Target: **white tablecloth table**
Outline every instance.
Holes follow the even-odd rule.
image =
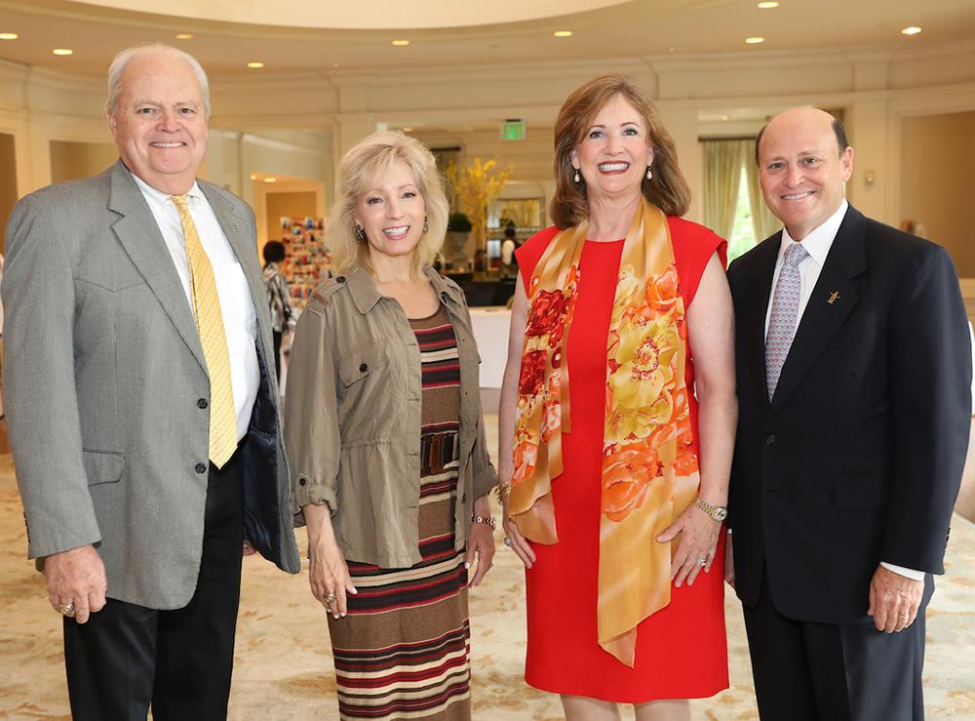
[[[480,373],[480,388],[500,389],[506,360],[511,311],[503,307],[477,307],[470,310],[474,334],[481,360]]]

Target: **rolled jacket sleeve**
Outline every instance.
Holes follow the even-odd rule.
[[[287,398],[285,405],[285,428],[286,448],[292,471],[292,508],[297,525],[304,525],[303,506],[328,504],[333,517],[338,509],[338,491],[337,484],[340,456],[340,433],[337,412],[334,352],[328,325],[326,302],[314,295],[297,322],[288,373]]]

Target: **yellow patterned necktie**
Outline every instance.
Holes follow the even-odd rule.
[[[178,211],[184,235],[186,253],[190,270],[191,295],[196,323],[210,379],[209,456],[212,463],[219,469],[230,459],[237,447],[237,424],[231,377],[229,356],[223,319],[212,266],[202,246],[196,227],[190,214],[186,195],[172,195],[172,199]]]

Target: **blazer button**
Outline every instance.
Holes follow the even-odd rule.
[[[359,367],[359,371],[363,373],[367,371],[369,366],[365,363],[361,363]]]
[[[197,405],[199,409],[205,409],[208,407],[208,403],[206,399],[202,398],[201,398],[197,400]]]
[[[337,275],[336,280],[338,283],[344,283],[347,281],[346,280],[345,276],[338,276]]]
[[[300,486],[304,486],[307,485],[307,479],[305,478],[300,478],[298,482]]]
[[[207,465],[203,463],[200,463],[196,464],[195,469],[198,474],[202,474],[206,472],[207,470]]]
[[[776,438],[775,434],[770,434],[765,437],[765,444],[767,445],[771,445],[775,443],[776,439]]]

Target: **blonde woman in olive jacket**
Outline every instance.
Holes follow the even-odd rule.
[[[349,151],[341,165],[341,197],[327,225],[326,237],[338,274],[316,290],[298,321],[289,372],[285,434],[294,477],[294,510],[299,524],[308,523],[311,593],[327,608],[341,717],[451,719],[470,719],[468,589],[478,585],[490,567],[495,550],[488,494],[498,477],[487,455],[478,386],[479,361],[463,291],[429,267],[446,233],[447,204],[432,155],[420,143],[396,131],[371,135]]]

